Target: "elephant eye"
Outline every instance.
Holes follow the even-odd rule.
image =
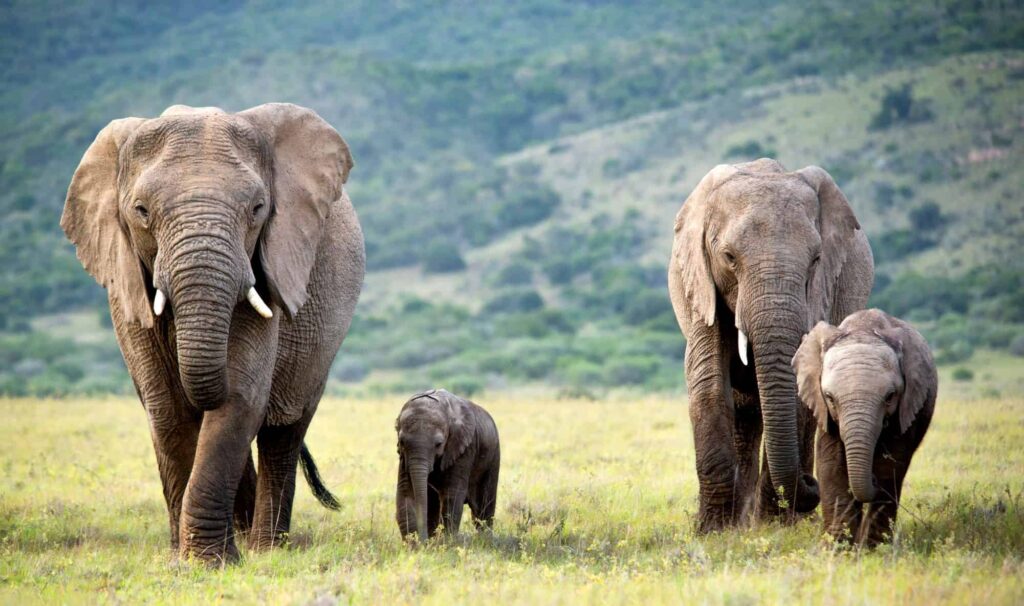
[[[811,262],[810,267],[813,268],[817,266],[820,263],[821,259],[821,255],[819,254],[815,256]]]
[[[257,216],[264,207],[264,203],[259,203],[254,206],[252,210],[252,215]]]
[[[140,201],[136,200],[134,207],[135,212],[141,219],[146,220],[149,218],[149,211]]]
[[[732,266],[736,265],[736,258],[732,253],[728,251],[723,251],[723,255],[728,264]]]
[[[824,397],[826,402],[830,407],[834,407],[835,405],[834,395],[829,392],[824,392]]]

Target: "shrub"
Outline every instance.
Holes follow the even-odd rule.
[[[968,382],[973,380],[974,376],[973,371],[965,367],[960,366],[954,369],[952,373],[952,377],[954,381],[963,382]]]
[[[506,193],[506,200],[499,205],[497,215],[499,223],[503,228],[515,228],[534,224],[547,218],[561,202],[560,198],[554,190],[539,184],[527,182],[517,184]]]
[[[935,358],[936,364],[951,364],[965,361],[973,355],[974,349],[972,345],[966,341],[957,341],[949,346],[939,350]]]
[[[460,375],[452,378],[447,381],[447,388],[450,392],[459,396],[469,398],[481,392],[485,387],[484,381],[476,377],[468,375]]]
[[[608,378],[612,385],[636,385],[643,384],[657,373],[662,363],[660,358],[653,356],[635,356],[617,359],[613,359],[607,366],[608,372]]]
[[[535,290],[531,289],[521,289],[504,291],[486,303],[483,309],[484,314],[526,312],[541,309],[544,305],[543,300]]]
[[[928,201],[908,211],[908,217],[913,228],[919,230],[926,232],[934,232],[942,229],[947,222],[947,218],[943,215],[939,206],[933,201]]]
[[[454,243],[446,241],[434,241],[426,248],[423,258],[423,268],[426,273],[444,273],[464,270],[466,265],[464,260],[461,255],[458,248]]]
[[[912,83],[907,82],[897,87],[887,87],[882,99],[878,113],[872,119],[869,125],[869,130],[883,130],[899,124],[908,124],[929,121],[934,117],[929,100],[914,99]]]
[[[757,140],[748,140],[748,141],[731,145],[725,152],[723,158],[727,160],[755,160],[764,157],[773,158],[777,155],[776,150],[763,146]]]
[[[674,313],[667,293],[653,289],[648,289],[634,295],[625,305],[623,312],[623,318],[628,325],[638,325],[661,316],[668,316],[674,323]]]
[[[533,277],[533,269],[529,264],[522,262],[512,262],[501,269],[495,278],[494,282],[499,285],[516,286],[528,284],[532,283]]]
[[[363,380],[369,373],[369,369],[366,363],[359,358],[344,356],[344,353],[335,363],[331,371],[332,376],[340,381],[354,383]]]
[[[1009,352],[1016,356],[1024,357],[1024,333],[1018,335],[1012,339],[1009,345]]]

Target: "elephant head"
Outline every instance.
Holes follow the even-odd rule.
[[[930,351],[922,337],[908,325],[890,318],[876,309],[852,315],[837,328],[822,321],[805,337],[792,362],[798,377],[800,399],[814,412],[820,432],[837,431],[844,446],[851,494],[860,502],[872,502],[876,495],[878,483],[872,472],[876,446],[884,427],[896,422],[900,434],[906,432],[935,390],[936,379]]]
[[[329,204],[338,199],[353,163],[347,146],[337,132],[311,110],[288,104],[266,104],[233,115],[214,108],[172,107],[155,119],[128,118],[111,121],[99,134],[82,158],[69,187],[61,224],[87,271],[108,290],[113,314],[129,324],[152,329],[161,316],[173,315],[180,378],[190,402],[203,409],[216,408],[228,391],[226,365],[229,331],[236,304],[245,314],[249,305],[268,323],[276,308],[293,317],[306,300],[306,289]]]
[[[853,248],[859,225],[845,197],[825,170],[814,166],[789,173],[775,160],[761,159],[744,165],[720,165],[707,174],[684,204],[677,217],[673,256],[682,276],[675,277],[684,297],[686,311],[679,317],[684,328],[704,325],[717,328],[728,343],[737,343],[738,364],[753,368],[762,409],[766,458],[773,484],[799,512],[817,506],[817,488],[812,477],[800,474],[796,382],[790,363],[803,335],[818,320],[826,318],[847,253]]]
[[[466,451],[472,440],[472,431],[470,417],[466,402],[443,390],[435,390],[415,396],[404,405],[396,422],[400,464],[408,473],[413,489],[417,530],[420,541],[425,542],[428,538],[427,522],[428,476],[436,467],[440,471],[446,470]]]

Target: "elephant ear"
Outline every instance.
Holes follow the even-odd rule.
[[[475,430],[473,422],[473,415],[469,402],[444,390],[439,390],[435,395],[440,397],[447,410],[449,423],[448,428],[448,435],[441,461],[441,469],[446,471],[459,458],[465,453],[472,441]]]
[[[840,275],[848,254],[855,244],[857,231],[860,226],[846,198],[828,172],[817,166],[809,166],[796,173],[816,191],[819,202],[818,227],[822,243],[821,258],[810,284],[808,299],[811,309],[811,322],[818,320],[831,320],[837,323],[843,318],[831,318],[830,314],[831,306]]]
[[[293,319],[306,300],[308,283],[326,220],[333,202],[339,199],[353,163],[348,146],[338,133],[312,110],[291,104],[270,103],[238,113],[266,135],[271,158],[273,213],[261,235],[260,260],[266,276],[271,297]]]
[[[823,432],[827,431],[829,413],[821,387],[821,379],[824,354],[839,333],[839,329],[823,321],[817,324],[809,333],[803,336],[802,342],[793,359],[792,364],[796,373],[799,397],[806,407],[810,409],[817,420],[819,429]]]
[[[716,291],[705,247],[705,236],[710,197],[716,188],[738,171],[734,167],[727,165],[718,165],[703,178],[684,203],[676,217],[673,256],[681,275],[679,280],[688,309],[690,322],[694,324],[702,322],[711,327],[715,321]]]
[[[938,380],[932,354],[926,341],[916,329],[901,321],[896,321],[896,327],[877,332],[879,336],[889,344],[896,352],[900,361],[900,368],[904,384],[903,392],[897,408],[901,433],[905,433],[913,423],[919,413],[927,403],[936,397]]]
[[[119,213],[118,177],[120,149],[128,138],[144,120],[140,118],[125,118],[112,121],[101,131],[82,157],[69,186],[60,224],[68,239],[75,245],[77,256],[88,273],[111,294],[126,321],[137,323],[146,328],[152,327],[154,322],[140,258],[135,251]]]

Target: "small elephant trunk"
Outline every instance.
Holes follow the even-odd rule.
[[[863,503],[873,502],[877,494],[877,484],[873,472],[874,451],[881,429],[881,422],[867,410],[861,411],[856,408],[868,408],[847,405],[849,412],[844,411],[840,420],[840,429],[845,451],[850,488],[854,498]]]
[[[412,459],[409,463],[409,471],[414,497],[417,535],[421,543],[426,543],[429,537],[427,520],[428,508],[428,476],[432,465],[429,459]]]

